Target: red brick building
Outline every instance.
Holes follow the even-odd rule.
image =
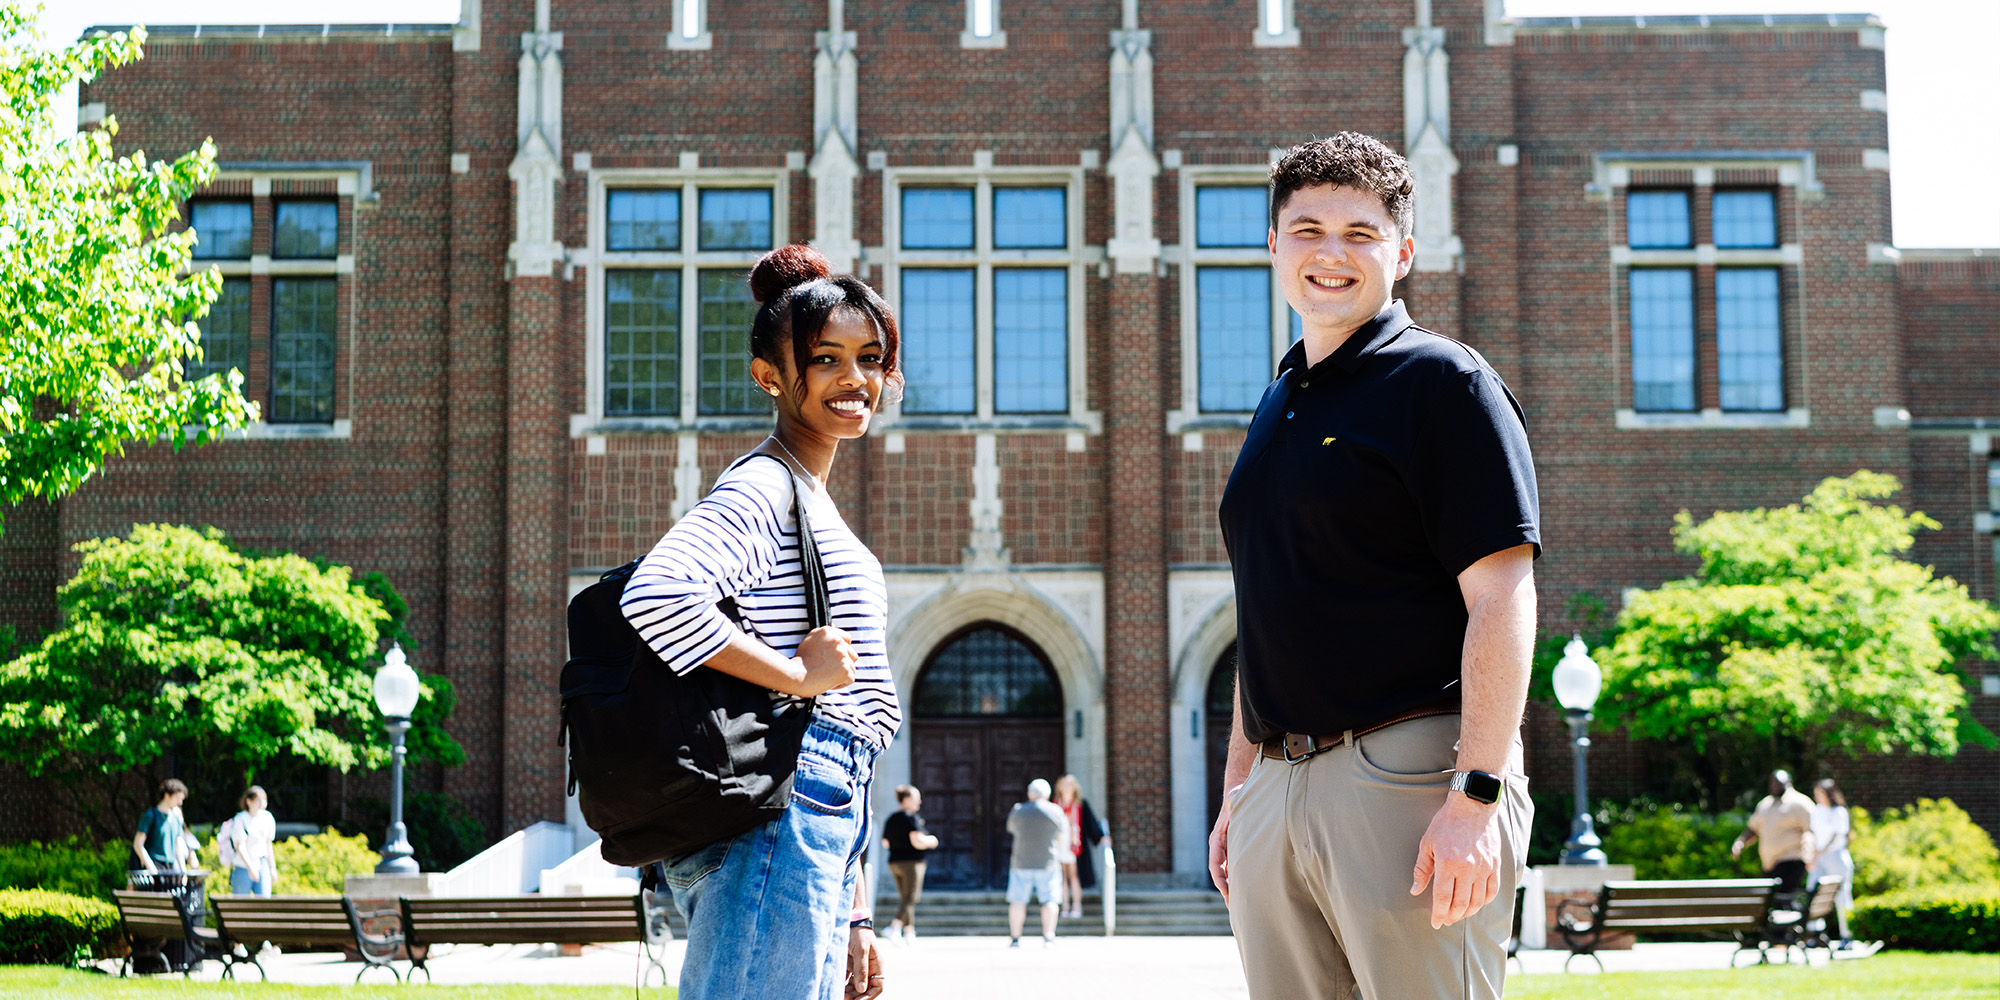
[[[295,549],[386,573],[409,600],[420,665],[453,678],[466,765],[434,778],[499,831],[566,815],[554,696],[567,594],[644,551],[768,425],[741,360],[750,307],[735,277],[767,247],[807,239],[884,291],[906,326],[912,392],[836,465],[835,496],[890,574],[893,661],[914,719],[881,765],[876,797],[914,776],[957,850],[940,871],[961,885],[985,878],[997,815],[1027,775],[1073,770],[1115,827],[1124,871],[1193,878],[1202,870],[1213,752],[1212,676],[1232,648],[1235,609],[1213,510],[1260,387],[1291,334],[1263,249],[1263,178],[1275,150],[1344,128],[1374,133],[1409,154],[1420,180],[1417,268],[1401,289],[1421,322],[1478,346],[1523,400],[1539,463],[1548,554],[1539,567],[1544,629],[1561,630],[1572,594],[1605,601],[1692,569],[1667,543],[1670,514],[1793,501],[1823,477],[1865,467],[1902,476],[1908,504],[1940,518],[1918,555],[1992,600],[2000,450],[2000,258],[1891,247],[1882,27],[1869,16],[1506,19],[1497,0],[1359,5],[1290,0],[777,3],[763,0],[467,0],[461,24],[154,28],[146,59],[84,88],[84,120],[116,115],[121,147],[177,152],[213,135],[225,164],[196,218],[232,296],[210,321],[267,418],[244,438],[189,452],[135,451],[72,499],[8,514],[1,615],[44,629],[74,541],[157,519],[216,525],[252,545]],[[2000,759],[1971,749],[1953,761],[1874,769],[1858,796],[1871,804],[1948,794],[2000,830]],[[1530,773],[1557,788],[1570,772],[1552,709],[1534,710]],[[1615,745],[1596,756],[1600,790],[1636,791],[1645,762]],[[1974,711],[2000,729],[2000,681],[1989,680]]]

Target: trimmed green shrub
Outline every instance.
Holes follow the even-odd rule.
[[[1613,863],[1634,865],[1637,879],[1698,879],[1756,877],[1762,874],[1755,849],[1746,850],[1741,858],[1730,858],[1730,844],[1746,829],[1746,816],[1737,812],[1709,815],[1690,811],[1678,804],[1662,804],[1641,798],[1623,805],[1605,804],[1595,816],[1606,857]]]
[[[345,894],[345,875],[371,873],[381,858],[371,849],[366,835],[345,836],[329,827],[321,833],[281,840],[275,844],[277,877],[273,892],[280,895],[308,895]],[[216,844],[211,837],[202,844],[200,855],[202,866],[210,871],[204,886],[210,895],[230,892],[229,871],[220,870]]]
[[[1890,948],[1945,952],[2000,952],[2000,883],[1980,885],[1941,886],[1903,890],[1858,901],[1849,926],[1856,938],[1882,941]]]
[[[1852,831],[1849,847],[1855,863],[1855,896],[1860,897],[1906,890],[2000,882],[2000,852],[1989,835],[1949,799],[1921,799],[1911,807],[1886,809],[1878,820],[1862,808],[1851,809]]]
[[[77,964],[88,959],[107,955],[120,936],[120,926],[116,907],[99,900],[44,890],[0,890],[0,964]]]
[[[96,846],[79,837],[72,836],[61,841],[24,843],[0,846],[0,889],[40,889],[109,901],[113,889],[124,887],[128,870],[138,864],[129,841],[110,841]]]

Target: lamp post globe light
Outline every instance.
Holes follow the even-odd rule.
[[[1561,859],[1563,865],[1606,865],[1608,860],[1600,848],[1601,842],[1595,833],[1588,805],[1586,754],[1589,746],[1588,727],[1593,718],[1592,709],[1601,689],[1601,668],[1589,655],[1580,635],[1574,635],[1553,672],[1552,681],[1558,702],[1562,705],[1573,743],[1576,814],[1573,819],[1571,837],[1566,843]]]
[[[420,692],[418,675],[408,664],[400,645],[396,643],[386,655],[384,664],[374,678],[374,697],[378,708],[384,716],[392,744],[390,821],[385,842],[380,852],[382,860],[374,869],[377,874],[410,875],[419,873],[419,865],[414,859],[403,818],[403,787],[402,774],[405,755],[405,736],[411,725],[410,718],[418,701]]]

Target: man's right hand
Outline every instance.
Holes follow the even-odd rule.
[[[840,628],[829,625],[814,629],[800,642],[796,656],[806,672],[797,688],[789,693],[804,697],[813,697],[826,691],[848,686],[855,680],[858,661],[848,634]]]
[[[1217,820],[1209,839],[1209,870],[1213,882],[1221,893],[1226,905],[1229,897],[1228,856],[1228,829],[1230,821],[1230,803],[1238,789],[1232,788],[1225,792]]]

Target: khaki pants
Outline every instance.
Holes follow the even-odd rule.
[[[1472,917],[1438,930],[1431,927],[1432,889],[1414,897],[1409,892],[1419,841],[1448,794],[1460,718],[1457,714],[1416,719],[1362,736],[1295,765],[1259,756],[1232,806],[1229,832],[1230,914],[1251,997],[1260,1000],[1497,1000],[1501,996],[1515,891],[1522,870],[1532,812],[1517,741],[1500,803],[1502,846],[1498,893]]]
[[[895,918],[905,928],[914,929],[914,907],[920,898],[927,865],[925,861],[891,861],[889,865],[899,895],[899,905]]]

